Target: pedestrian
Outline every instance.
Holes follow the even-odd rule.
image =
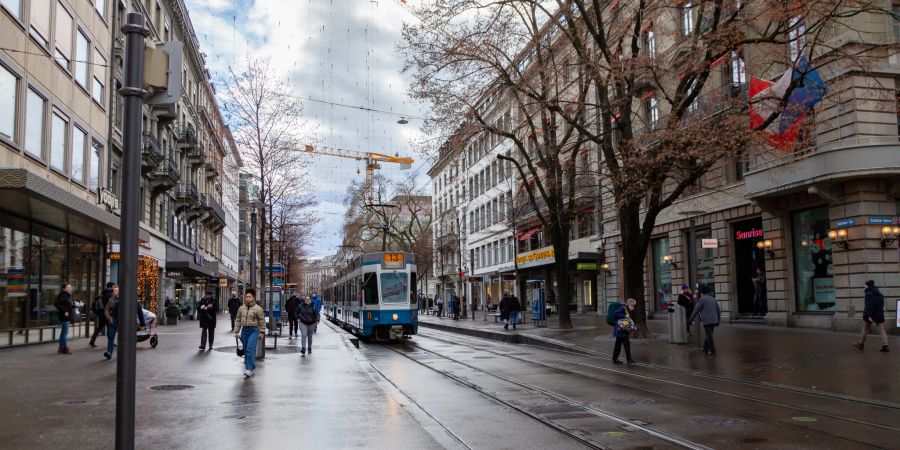
[[[98,298],[93,301],[92,310],[97,318],[96,327],[89,342],[89,346],[96,349],[96,340],[100,333],[105,331],[108,324],[105,312],[107,306],[110,300],[113,296],[113,287],[116,285],[112,282],[108,282]]]
[[[303,303],[299,304],[298,313],[300,323],[301,343],[301,354],[312,353],[312,343],[314,328],[315,324],[319,321],[319,313],[312,301],[310,296],[305,296]]]
[[[695,306],[694,310],[689,320],[690,325],[699,316],[701,322],[705,331],[705,339],[703,345],[704,352],[708,355],[715,355],[716,353],[713,336],[715,328],[719,325],[721,312],[718,304],[714,297],[710,294],[708,286],[701,283],[698,287],[698,291],[701,297]]]
[[[880,333],[882,346],[880,352],[889,352],[888,340],[886,332],[883,325],[885,321],[884,312],[884,297],[872,279],[865,282],[865,305],[863,315],[863,325],[861,335],[858,342],[852,345],[860,350],[864,350],[864,345],[869,332],[873,326]]]
[[[459,320],[460,316],[461,308],[460,298],[454,294],[452,296],[452,306],[453,320]]]
[[[321,317],[321,311],[323,307],[323,302],[317,294],[312,295],[312,303],[315,308],[317,316],[317,320],[312,327],[313,333],[317,332],[317,327]]]
[[[630,312],[634,310],[636,303],[636,299],[630,298],[626,300],[625,304],[618,307],[615,312],[616,323],[614,327],[613,334],[615,342],[612,360],[614,364],[621,364],[619,356],[624,346],[627,364],[634,364],[635,362],[631,355],[630,346],[630,332],[635,329],[633,320],[630,316]]]
[[[115,338],[117,333],[118,323],[118,314],[120,299],[119,294],[121,293],[117,285],[113,287],[113,295],[108,304],[105,312],[107,321],[107,351],[103,354],[107,360],[111,359],[115,345]],[[135,300],[136,315],[139,325],[138,330],[142,330],[146,325],[145,319],[142,313],[143,309],[139,301]]]
[[[688,336],[691,336],[690,318],[694,309],[694,296],[687,284],[683,284],[681,287],[681,292],[677,299],[677,304],[681,306],[685,309],[685,318],[687,322],[687,332]]]
[[[68,347],[68,334],[71,322],[74,316],[74,304],[72,300],[72,286],[68,283],[63,283],[55,301],[55,306],[58,312],[58,315],[61,326],[58,350],[58,354],[70,354],[72,353]]]
[[[492,298],[490,294],[487,294],[485,300],[486,309],[489,310],[491,309],[492,303]]]
[[[443,314],[444,301],[442,297],[438,297],[436,301],[438,310],[437,312],[438,318],[442,318]]]
[[[232,291],[231,296],[227,304],[227,306],[230,316],[231,323],[231,327],[230,332],[234,333],[235,329],[235,320],[237,312],[241,305],[241,302],[237,295],[237,291]]]
[[[249,378],[255,374],[255,361],[256,349],[260,335],[263,331],[265,327],[265,315],[263,309],[255,302],[256,290],[251,288],[246,290],[245,295],[245,303],[239,308],[236,320],[236,331],[233,333],[235,338],[240,338],[244,352],[245,366],[244,377]]]
[[[289,325],[289,339],[292,339],[298,336],[298,309],[301,302],[299,296],[293,293],[285,303],[285,310],[287,313]]]
[[[756,276],[752,278],[754,287],[753,308],[753,315],[760,316],[764,315],[767,311],[766,279],[762,267],[756,267]]]
[[[500,303],[501,319],[504,319],[504,329],[508,330],[511,324],[515,331],[517,325],[519,313],[521,309],[518,299],[513,295],[506,293]]]
[[[209,350],[213,349],[214,333],[219,309],[217,300],[213,295],[212,289],[205,291],[204,297],[198,302],[197,311],[200,328],[202,329],[199,350],[202,351],[207,349],[206,344],[208,338],[209,343]]]

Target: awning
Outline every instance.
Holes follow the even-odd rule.
[[[521,234],[518,239],[522,241],[529,239],[532,235],[539,231],[540,231],[541,227],[540,226],[531,229]]]

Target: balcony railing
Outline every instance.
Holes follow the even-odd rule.
[[[193,182],[185,182],[187,183],[182,183],[178,186],[178,190],[176,192],[176,199],[180,201],[193,204],[197,200],[199,196],[198,190],[196,186]]]
[[[155,136],[149,133],[144,133],[144,140],[142,148],[142,171],[146,173],[157,168],[160,162],[165,159],[165,155],[160,148],[159,143]]]
[[[195,129],[193,125],[188,123],[183,123],[175,126],[175,134],[176,140],[179,144],[183,144],[189,146],[195,145],[197,142],[197,134]]]
[[[225,213],[223,208],[217,199],[212,194],[206,194],[206,204],[210,214],[207,216],[207,221],[214,230],[217,231],[225,227]]]
[[[157,168],[150,172],[149,176],[154,194],[158,194],[166,191],[176,186],[181,177],[176,164],[172,159],[166,158],[161,161]]]

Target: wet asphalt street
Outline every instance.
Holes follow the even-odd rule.
[[[184,322],[176,327],[160,327],[160,347],[151,350],[146,343],[138,343],[137,448],[379,448],[402,449],[457,448],[495,449],[600,448],[796,448],[822,449],[895,448],[900,440],[900,405],[786,388],[652,365],[616,366],[594,356],[485,340],[426,328],[412,340],[387,344],[361,343],[357,350],[346,333],[323,321],[315,337],[314,355],[301,356],[294,341],[279,338],[277,351],[270,350],[253,379],[243,380],[241,359],[234,354],[234,341],[224,329],[217,329],[217,350],[198,352],[199,332],[196,322]],[[103,349],[88,349],[86,339],[72,341],[74,356],[56,355],[54,345],[43,345],[0,351],[0,410],[5,422],[0,429],[0,448],[114,448],[115,364],[102,358]]]

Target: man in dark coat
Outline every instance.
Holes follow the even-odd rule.
[[[299,336],[298,331],[298,309],[300,305],[300,298],[295,293],[285,302],[284,309],[287,314],[289,323],[289,338],[293,338]]]
[[[207,350],[206,343],[208,338],[209,344],[209,349],[213,349],[214,333],[216,325],[216,317],[218,313],[218,303],[213,295],[212,290],[206,290],[204,297],[197,303],[197,312],[200,324],[202,330],[199,350]]]
[[[457,295],[453,294],[452,299],[452,306],[453,320],[459,320],[460,316],[461,308],[461,304],[460,299]]]
[[[874,326],[881,336],[882,346],[880,352],[889,352],[888,340],[886,332],[883,325],[885,321],[884,312],[884,297],[880,292],[879,288],[875,284],[873,280],[865,281],[865,305],[863,315],[863,325],[860,340],[852,345],[860,350],[864,350],[864,344],[870,329]]]
[[[690,337],[691,334],[690,329],[690,318],[693,312],[694,308],[694,303],[693,294],[687,284],[683,284],[681,287],[681,292],[678,296],[677,300],[677,304],[681,306],[685,309],[685,318],[687,322],[687,333]]]
[[[505,320],[504,329],[508,331],[510,323],[515,331],[516,328],[519,314],[521,307],[517,298],[513,295],[506,294],[503,298],[500,303],[499,307],[501,311],[501,318]]]
[[[701,297],[695,306],[695,308],[688,322],[689,327],[698,315],[704,328],[706,337],[703,343],[703,349],[707,355],[715,355],[716,353],[713,336],[715,328],[719,325],[721,312],[718,304],[714,297],[710,294],[708,286],[704,284],[700,284],[698,288]]]
[[[104,312],[109,302],[113,296],[113,289],[116,283],[108,282],[105,289],[101,293],[100,297],[95,300],[92,310],[97,316],[97,325],[89,342],[90,347],[95,348],[96,346],[96,340],[100,333],[105,331],[107,324],[106,315]]]
[[[71,320],[73,316],[74,304],[71,297],[72,289],[72,284],[62,283],[61,290],[56,299],[55,304],[61,326],[58,351],[59,354],[72,354],[67,345],[68,334]]]
[[[240,307],[242,302],[238,297],[236,292],[232,290],[232,294],[227,304],[231,322],[231,332],[235,332],[234,328],[235,320],[237,312]]]

